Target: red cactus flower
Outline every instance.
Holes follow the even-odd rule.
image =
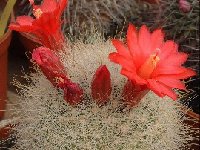
[[[108,101],[109,97],[111,93],[111,84],[110,73],[106,66],[107,65],[103,65],[99,67],[96,72],[93,78],[92,84],[91,85],[92,95],[93,99],[97,102],[97,104],[101,105]]]
[[[179,0],[179,6],[180,10],[184,13],[186,13],[190,12],[191,8],[191,4],[186,0]]]
[[[48,48],[44,47],[40,47],[38,48],[37,48],[33,51],[32,58],[39,66],[43,73],[47,78],[53,85],[53,86],[58,88],[63,89],[64,93],[64,98],[68,103],[73,105],[78,103],[81,101],[83,93],[83,91],[79,86],[78,84],[74,83],[67,77],[67,73],[65,71],[64,67],[57,56]]]
[[[110,60],[121,65],[122,66],[121,73],[134,83],[139,85],[144,86],[144,85],[151,90],[161,97],[168,96],[175,100],[177,99],[177,96],[172,89],[175,88],[181,89],[185,89],[185,85],[178,79],[185,79],[195,75],[195,72],[193,70],[185,68],[181,65],[186,61],[188,56],[184,53],[178,52],[178,48],[177,44],[172,41],[168,41],[164,42],[164,35],[160,28],[151,33],[150,33],[148,29],[144,24],[141,28],[138,34],[135,27],[130,24],[128,28],[127,37],[127,47],[121,42],[117,40],[112,41],[117,51],[109,55]]]
[[[59,0],[58,2],[55,0],[44,0],[42,4],[40,6],[36,5],[34,5],[34,1],[30,0],[30,2],[33,6],[33,14],[36,18],[33,18],[29,16],[18,16],[15,23],[11,23],[9,27],[11,30],[15,30],[20,32],[24,32],[28,33],[29,37],[30,38],[34,36],[43,46],[50,48],[50,49],[55,50],[61,49],[64,41],[64,37],[61,30],[61,23],[62,25],[61,16],[62,14],[66,5],[67,5],[67,0]]]

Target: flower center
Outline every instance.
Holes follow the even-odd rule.
[[[40,17],[42,14],[43,13],[41,9],[39,9],[39,8],[35,10],[33,14],[36,18],[36,19],[40,18]]]
[[[138,72],[138,75],[144,79],[146,79],[150,78],[150,77],[152,73],[156,67],[158,62],[159,62],[160,58],[159,58],[158,54],[160,50],[158,49],[156,49],[156,53],[151,55],[150,56],[144,63],[140,68]]]
[[[64,83],[64,79],[61,77],[55,77],[56,81],[56,83]]]

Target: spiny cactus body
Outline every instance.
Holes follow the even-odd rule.
[[[13,149],[71,149],[76,150],[80,149],[87,150],[100,150],[104,149],[113,150],[129,150],[133,149],[138,150],[173,150],[178,150],[184,147],[190,139],[189,128],[183,124],[184,117],[177,102],[166,98],[160,98],[150,92],[144,97],[138,106],[130,110],[122,111],[121,106],[121,92],[126,80],[119,72],[120,68],[112,64],[107,58],[109,53],[115,49],[109,41],[97,40],[90,44],[85,44],[78,42],[72,46],[68,45],[66,49],[66,53],[61,53],[60,56],[68,74],[73,81],[80,84],[84,91],[85,95],[82,103],[75,107],[67,104],[63,99],[63,93],[52,86],[51,84],[40,71],[31,75],[30,78],[32,82],[26,86],[16,82],[14,83],[21,88],[21,92],[20,109],[17,109],[16,112],[20,119],[16,128],[17,143]],[[106,65],[111,73],[112,91],[110,101],[106,104],[100,107],[91,99],[91,87],[92,78],[97,68],[101,65]]]

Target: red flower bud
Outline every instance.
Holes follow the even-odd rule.
[[[96,104],[100,104],[101,105],[108,101],[109,97],[111,93],[111,84],[110,73],[106,66],[107,65],[103,65],[99,67],[96,72],[94,76],[93,75],[93,80],[91,85],[92,95],[93,99],[98,103]]]
[[[63,70],[65,70],[64,67],[57,56],[48,48],[44,47],[40,47],[35,49],[34,50],[32,54],[32,58],[40,67],[43,73],[52,84],[56,87],[58,84],[58,83],[63,81],[64,80],[68,79],[66,75],[68,74]]]
[[[63,70],[65,70],[63,65],[60,61],[59,57],[56,56],[50,49],[43,47],[39,47],[34,50],[32,55],[32,59],[36,61],[43,73],[47,78],[53,85],[53,86],[64,90],[64,98],[69,104],[74,105],[80,102],[82,98],[83,92],[79,85],[70,81],[71,80],[67,77],[67,73]]]
[[[180,10],[184,13],[186,13],[190,12],[191,8],[191,4],[186,0],[179,0],[179,6]]]

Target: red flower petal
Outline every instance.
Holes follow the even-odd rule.
[[[19,16],[18,18],[17,16],[16,23],[17,23],[22,26],[31,26],[33,21],[35,20],[31,17],[29,16]]]
[[[196,72],[193,70],[189,68],[184,68],[181,73],[177,74],[173,74],[167,76],[170,78],[179,79],[187,79],[188,78],[196,75]]]
[[[127,44],[130,51],[133,57],[135,54],[135,53],[139,52],[137,51],[138,47],[136,47],[137,45],[138,40],[137,31],[134,25],[130,24],[129,24],[127,32]]]
[[[11,124],[9,124],[5,126],[0,128],[0,140],[8,140],[8,139],[13,132],[13,130],[12,129],[17,125]]]
[[[137,84],[142,85],[146,84],[147,83],[145,79],[144,81],[144,79],[139,77],[136,73],[137,72],[131,72],[127,70],[122,68],[121,73],[123,75],[127,76],[127,78],[136,82]]]
[[[11,23],[9,26],[10,29],[13,30],[19,31],[22,32],[31,32],[37,29],[33,27],[32,26],[32,22],[35,20],[31,17],[27,16],[19,16],[18,18],[17,16],[16,23]]]
[[[148,82],[147,86],[153,91],[161,97],[165,96],[166,95],[170,97],[174,100],[178,99],[177,98],[177,96],[175,92],[169,87],[165,85],[164,85],[161,83],[155,80],[149,79],[148,78]]]
[[[178,51],[178,46],[175,42],[174,44],[174,41],[166,41],[161,48],[161,53],[159,53],[159,56],[161,60],[165,60],[166,58],[172,54],[179,52]]]
[[[173,56],[173,54],[169,56],[166,60],[167,61],[162,61],[159,65],[160,67],[168,65],[171,66],[180,66],[186,62],[188,57],[189,56],[185,53],[179,53],[175,54]]]
[[[151,35],[151,52],[157,51],[155,50],[158,48],[160,48],[164,41],[164,34],[161,29],[158,29],[154,31]]]
[[[133,84],[133,82],[129,80],[128,80],[124,87],[122,95],[123,99],[123,101],[124,101],[126,105],[128,105],[132,107],[137,106],[138,104],[141,100],[147,93],[148,91],[146,87],[147,86],[140,86],[136,84]]]
[[[68,3],[68,0],[59,0],[59,4],[58,2],[59,6],[59,10],[58,8],[59,12],[59,15],[63,15],[62,14]]]
[[[162,74],[179,74],[185,70],[185,68],[180,66],[187,60],[188,55],[184,53],[180,53],[176,52],[177,53],[174,53],[170,55],[166,58],[165,57],[165,61],[160,61],[157,67],[152,74],[152,77],[155,77]]]
[[[131,60],[131,56],[130,53],[121,41],[116,40],[112,40],[112,44],[114,45],[116,49],[119,54],[120,55],[124,57],[130,58]]]
[[[169,78],[168,76],[161,76],[157,77],[154,79],[162,83],[167,86],[172,88],[176,88],[184,90],[186,90],[185,85],[185,84],[178,79]]]
[[[128,28],[127,35],[127,44],[130,52],[133,58],[132,58],[135,64],[136,68],[139,68],[141,65],[145,60],[145,59],[142,55],[141,51],[137,50],[140,49],[138,45],[138,37],[137,32],[135,26],[134,26],[131,24],[130,23]],[[141,59],[138,59],[139,58]]]
[[[185,71],[185,68],[184,67],[170,66],[161,66],[163,67],[156,68],[152,74],[151,77],[153,78],[159,75],[166,75],[175,74],[179,74]]]
[[[151,48],[150,50],[151,45],[151,41],[150,38],[151,40],[151,35],[146,25],[144,25],[140,28],[139,33],[139,40],[138,38],[139,45],[141,48],[140,50],[142,55],[141,56],[146,59],[149,55],[151,52]]]
[[[99,67],[96,72],[93,78],[93,80],[91,84],[92,95],[93,99],[98,103],[96,104],[103,104],[108,101],[109,97],[111,93],[112,87],[111,89],[111,84],[110,73],[106,66],[107,65],[103,65]]]
[[[127,70],[131,70],[135,68],[135,67],[132,61],[130,61],[131,59],[126,58],[128,57],[124,57],[120,55],[119,54],[114,52],[114,53],[109,54],[109,59],[114,62],[119,64],[123,66],[122,67],[126,69]]]
[[[41,9],[42,12],[45,13],[51,12],[55,10],[57,8],[57,4],[56,0],[43,0],[42,4],[40,5],[33,5],[34,10]]]

